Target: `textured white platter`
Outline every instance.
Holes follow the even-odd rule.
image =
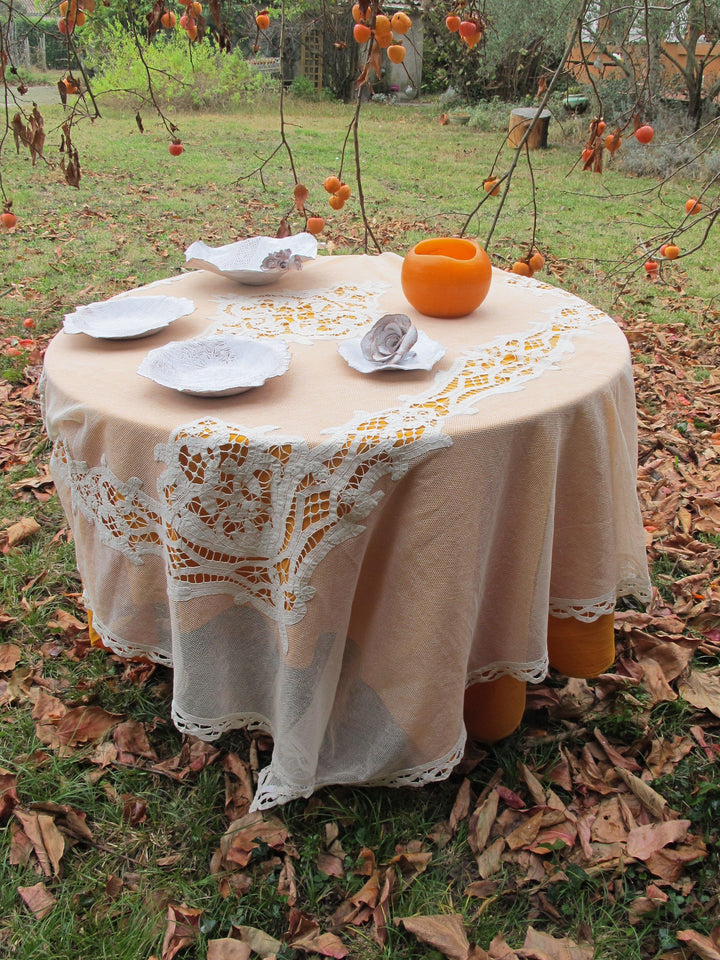
[[[317,255],[317,239],[309,233],[302,233],[285,238],[255,237],[214,248],[200,240],[190,244],[185,253],[186,267],[204,269],[245,284],[260,285],[273,283],[286,274],[299,268],[304,261],[314,259]],[[281,258],[282,266],[262,269],[261,265],[268,257],[272,259],[283,251],[289,251],[288,257]]]
[[[232,335],[222,335],[169,343],[152,351],[144,358],[137,371],[140,375],[179,392],[201,397],[219,397],[235,395],[261,385],[268,379],[284,374],[290,364],[290,352],[283,341],[256,340]]]
[[[135,339],[148,336],[169,325],[172,321],[192,313],[195,308],[194,302],[186,298],[175,298],[164,296],[149,296],[145,297],[122,297],[78,307],[74,312],[65,316],[63,326],[65,333],[73,335],[81,333],[100,339]]]
[[[401,361],[394,363],[382,363],[369,360],[363,354],[361,348],[361,338],[348,339],[340,343],[337,351],[352,368],[362,373],[374,373],[384,370],[430,370],[446,354],[446,347],[428,337],[424,332],[419,330],[417,340],[412,349]]]

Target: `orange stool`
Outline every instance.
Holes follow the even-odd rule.
[[[570,618],[560,618],[550,615],[548,621],[548,651],[550,666],[569,677],[586,678],[598,676],[611,666],[615,658],[614,627],[614,613],[601,615],[596,621],[586,622]]]
[[[493,743],[509,735],[519,726],[525,709],[526,693],[526,683],[509,676],[501,676],[494,680],[474,684],[466,689],[464,700],[464,720],[468,736],[472,739],[485,743]]]

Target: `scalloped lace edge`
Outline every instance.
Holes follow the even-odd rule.
[[[171,655],[155,647],[146,647],[124,641],[110,631],[97,617],[93,609],[92,623],[93,628],[100,638],[104,646],[111,650],[119,656],[129,660],[143,658],[172,668],[173,664]],[[86,609],[92,610],[92,605],[85,599]]]
[[[614,592],[590,599],[574,600],[553,597],[549,598],[549,612],[552,616],[562,619],[573,618],[579,621],[589,623],[614,612],[617,599],[630,595],[637,597],[642,603],[648,603],[652,598],[652,589],[649,577],[637,574],[624,577],[619,583]]]
[[[213,741],[231,730],[242,729],[252,732],[259,731],[273,736],[272,726],[268,719],[260,714],[252,712],[240,712],[231,714],[212,720],[197,717],[181,711],[173,701],[171,712],[173,722],[179,731],[205,741]]]
[[[532,683],[541,683],[547,675],[549,667],[549,661],[547,655],[537,660],[527,663],[520,663],[512,661],[496,661],[481,668],[470,672],[466,679],[466,689],[474,684],[493,681],[501,677],[509,676],[521,682]]]
[[[342,785],[358,787],[418,787],[447,779],[454,768],[462,759],[466,740],[466,733],[464,727],[454,747],[440,758],[429,763],[402,770],[392,774],[364,781],[350,782],[344,781]],[[310,785],[296,785],[273,783],[271,779],[273,774],[272,764],[260,771],[257,791],[250,808],[251,811],[267,809],[296,799],[309,798],[316,790],[333,785],[337,782],[333,779],[318,781]]]

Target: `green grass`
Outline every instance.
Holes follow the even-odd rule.
[[[263,168],[263,181],[242,179],[277,146],[278,120],[273,104],[259,104],[236,116],[189,114],[176,118],[186,150],[178,160],[167,155],[167,138],[149,115],[141,136],[131,115],[111,114],[75,133],[84,173],[79,191],[64,186],[59,170],[39,164],[33,172],[26,155],[3,152],[3,182],[21,222],[15,234],[0,234],[0,331],[10,340],[28,335],[21,321],[30,316],[43,343],[75,307],[180,271],[185,247],[200,237],[216,244],[275,229],[290,207],[292,181],[281,153]],[[93,764],[91,744],[61,756],[36,738],[32,701],[25,693],[1,706],[0,767],[16,775],[21,803],[64,803],[85,814],[94,839],[74,845],[62,859],[62,875],[45,879],[58,903],[46,920],[32,919],[16,891],[41,879],[32,868],[9,864],[13,819],[0,825],[0,955],[25,960],[134,960],[160,954],[169,901],[204,909],[199,941],[182,956],[203,960],[209,938],[226,936],[233,923],[251,925],[282,938],[287,926],[288,904],[276,891],[280,868],[263,849],[249,866],[255,881],[245,896],[222,898],[209,864],[225,829],[225,772],[217,762],[178,781],[141,766]],[[677,946],[673,933],[687,926],[708,933],[719,919],[713,845],[709,857],[685,870],[693,889],[670,889],[670,900],[630,927],[627,908],[653,878],[638,863],[618,871],[588,872],[557,850],[547,856],[547,881],[528,881],[519,861],[504,862],[490,901],[471,900],[463,891],[477,875],[464,820],[446,847],[428,845],[426,836],[449,814],[462,776],[418,790],[328,788],[276,811],[290,831],[297,855],[298,908],[325,924],[340,903],[365,883],[351,872],[364,846],[386,865],[400,843],[425,842],[434,855],[426,872],[400,884],[393,899],[393,915],[460,913],[471,938],[486,948],[499,931],[518,949],[529,923],[556,936],[593,937],[597,957],[638,960]],[[626,177],[611,167],[600,177],[571,170],[584,140],[584,128],[552,122],[550,149],[531,154],[538,191],[538,247],[548,256],[549,276],[617,316],[670,321],[713,336],[709,317],[717,287],[713,240],[691,257],[667,267],[668,286],[618,268],[637,242],[677,222],[691,183],[675,182],[664,190],[662,205],[653,198],[656,180]],[[0,450],[13,449],[0,488],[0,530],[24,516],[34,515],[42,531],[3,557],[0,572],[0,641],[22,646],[18,671],[32,674],[67,705],[91,704],[149,725],[152,744],[162,759],[178,755],[183,739],[170,722],[170,673],[160,667],[144,682],[135,682],[122,663],[97,650],[74,660],[72,640],[48,625],[59,609],[80,612],[72,543],[56,535],[66,524],[56,498],[43,503],[13,483],[34,475],[49,455],[33,397],[26,403],[4,404]],[[456,234],[477,201],[505,133],[441,125],[433,105],[402,108],[371,104],[361,116],[361,147],[367,208],[385,248],[401,252],[430,232]],[[699,714],[680,698],[652,706],[643,688],[627,687],[579,717],[555,716],[545,709],[529,712],[520,731],[493,747],[468,775],[477,795],[499,768],[506,786],[523,794],[522,762],[544,779],[565,750],[578,760],[595,729],[643,762],[654,737],[686,736]],[[363,249],[353,164],[347,157],[344,174],[355,194],[341,214],[330,214],[321,180],[337,169],[351,108],[336,104],[306,104],[289,98],[288,133],[301,180],[310,188],[310,206],[327,217],[325,238],[339,255]],[[653,785],[711,846],[720,796],[717,767],[697,748]],[[500,266],[524,251],[530,238],[532,211],[527,167],[521,167],[489,251]],[[438,955],[391,923],[385,949],[372,942],[365,925],[340,934],[357,960],[405,960]],[[327,878],[316,866],[327,824],[338,824],[346,859],[346,879]],[[38,378],[27,349],[15,358],[0,350],[0,386],[16,389]],[[673,601],[672,582],[687,574],[679,561],[661,553],[653,566],[653,579],[668,604]],[[45,108],[48,156],[56,163],[60,106]],[[485,201],[469,232],[484,240],[497,204]],[[218,749],[248,756],[249,738],[239,731],[218,740]],[[147,804],[142,823],[127,822],[123,797]],[[690,375],[700,385],[715,375],[706,359]],[[583,804],[588,794],[554,787],[565,802]],[[550,676],[548,687],[561,688],[562,678]],[[716,730],[708,725],[706,738],[716,743]]]

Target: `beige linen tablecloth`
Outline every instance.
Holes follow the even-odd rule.
[[[464,746],[463,694],[467,685],[503,676],[537,682],[547,673],[547,614],[590,621],[612,612],[617,595],[649,595],[643,533],[636,495],[636,417],[629,352],[623,334],[607,316],[573,296],[543,283],[496,271],[488,299],[474,314],[456,321],[421,317],[406,303],[399,284],[401,257],[387,253],[377,257],[322,257],[273,286],[250,288],[200,270],[134,292],[191,298],[196,311],[149,338],[113,342],[59,333],[47,351],[43,383],[46,426],[54,445],[51,469],[72,527],[88,606],[103,642],[122,655],[140,655],[174,666],[173,719],[180,729],[211,740],[233,727],[269,730],[274,738],[273,762],[261,773],[255,807],[272,806],[331,783],[420,784],[449,775]],[[286,339],[293,357],[287,373],[239,396],[209,399],[182,395],[136,375],[146,352],[164,343],[219,332]],[[405,313],[448,352],[433,371],[357,373],[337,354],[340,340],[359,335],[389,311]]]

